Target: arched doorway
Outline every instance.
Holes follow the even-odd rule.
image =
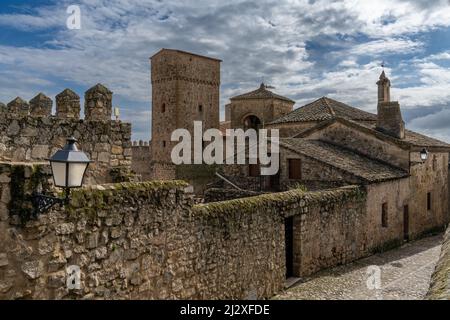
[[[248,115],[250,116],[245,117],[243,121],[244,130],[251,129],[253,129],[258,130],[261,126],[261,122],[259,118],[257,116],[253,115]]]

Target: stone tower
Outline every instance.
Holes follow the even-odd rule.
[[[386,77],[384,69],[377,83],[378,87],[377,125],[377,129],[397,138],[403,139],[405,135],[405,125],[402,116],[399,103],[396,101],[390,101],[390,80]]]
[[[101,84],[98,84],[86,91],[85,96],[85,120],[92,121],[98,121],[111,120],[112,110],[112,97],[113,93],[111,91]]]
[[[176,142],[171,142],[171,134],[175,129],[182,128],[189,130],[193,136],[193,121],[203,121],[204,130],[211,128],[219,128],[219,99],[220,77],[220,66],[221,60],[216,59],[178,50],[163,49],[151,57],[152,108],[152,165],[155,178],[162,179],[175,178],[171,159],[171,151]]]
[[[63,118],[80,119],[80,97],[73,91],[69,89],[66,89],[60,93],[56,97],[56,115],[58,118],[65,119]]]

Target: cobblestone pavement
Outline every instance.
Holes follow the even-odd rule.
[[[322,271],[309,278],[275,297],[275,299],[324,300],[371,300],[375,299],[392,300],[415,300],[424,298],[429,286],[430,278],[440,254],[442,235],[439,235],[408,243],[400,248],[362,259],[350,264]],[[377,269],[369,266],[378,266],[381,273],[381,281],[376,282]],[[368,278],[370,287],[379,289],[368,289]],[[381,283],[381,287],[376,285]]]

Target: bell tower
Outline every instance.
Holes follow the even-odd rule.
[[[390,102],[390,89],[391,83],[390,81],[386,76],[384,69],[381,74],[377,83],[378,89],[378,102]]]
[[[377,83],[378,87],[378,104],[377,109],[378,113],[377,118],[377,129],[399,139],[403,139],[405,135],[405,125],[403,120],[399,103],[396,101],[390,101],[390,88],[391,84],[390,80],[386,76],[384,69]]]

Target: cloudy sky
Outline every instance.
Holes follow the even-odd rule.
[[[294,99],[297,107],[322,96],[327,96],[372,112],[376,110],[376,82],[381,70],[381,62],[385,60],[387,73],[391,77],[393,98],[400,101],[407,127],[450,142],[450,0],[346,0],[338,1],[306,0],[255,0],[251,1],[195,0],[69,0],[21,1],[1,0],[0,5],[0,101],[6,103],[18,96],[29,99],[41,91],[52,97],[67,87],[74,89],[82,97],[85,90],[100,81],[114,92],[114,105],[121,107],[122,119],[133,122],[133,139],[150,139],[151,94],[149,57],[161,48],[176,48],[222,59],[221,110],[231,96],[257,88],[262,80],[276,87],[276,92]],[[67,9],[71,5],[78,5],[81,10],[81,30],[71,30],[66,27]]]

